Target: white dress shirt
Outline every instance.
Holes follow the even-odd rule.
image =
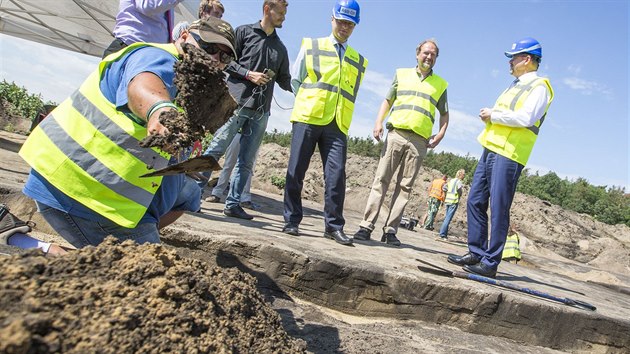
[[[540,85],[533,89],[520,109],[516,111],[501,111],[493,110],[491,117],[491,122],[494,123],[514,127],[529,127],[534,125],[543,115],[547,106],[549,97],[549,92],[546,85]],[[519,81],[529,81],[538,76],[536,71],[524,74],[519,77]]]

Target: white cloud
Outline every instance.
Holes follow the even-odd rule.
[[[14,82],[18,85],[26,87],[30,93],[41,93],[45,100],[52,100],[59,103],[77,89],[90,72],[96,69],[99,58],[84,55],[40,44],[6,36],[2,36],[2,69],[0,73],[3,79]],[[30,57],[34,60],[24,60]]]
[[[502,71],[497,69],[493,69],[490,74],[492,78],[497,78]]]
[[[613,94],[611,89],[605,85],[592,81],[585,80],[577,77],[567,77],[562,80],[563,83],[570,88],[581,93],[581,94],[589,96],[595,94],[600,94],[610,99]]]
[[[575,64],[571,64],[567,67],[567,71],[568,71],[573,75],[577,76],[581,73],[582,69],[582,66],[580,65]]]
[[[361,84],[360,91],[361,89],[361,94],[366,94],[366,91],[376,95],[379,97],[384,98],[388,91],[391,85],[393,78],[390,74],[389,76],[372,70],[367,70],[364,78]]]
[[[478,117],[461,111],[451,109],[449,112],[449,125],[447,131],[448,138],[453,140],[466,141],[475,140],[476,137],[483,128],[483,124]],[[436,125],[440,124],[436,120]]]

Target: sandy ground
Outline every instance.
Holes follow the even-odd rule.
[[[228,241],[238,245],[252,241],[258,250],[269,244],[291,248],[305,253],[314,260],[319,257],[343,258],[342,262],[380,264],[386,272],[399,272],[415,263],[413,257],[439,257],[442,267],[444,254],[464,252],[464,211],[459,210],[453,225],[453,243],[445,244],[433,240],[435,234],[422,230],[415,232],[401,230],[400,237],[406,246],[397,253],[376,244],[360,245],[351,250],[322,239],[321,204],[317,203],[322,194],[321,164],[315,158],[309,171],[305,193],[312,201],[304,202],[310,214],[303,225],[305,237],[287,239],[278,231],[281,226],[281,192],[269,182],[272,175],[281,176],[286,165],[288,150],[266,144],[262,149],[254,185],[257,190],[253,200],[262,206],[253,222],[235,222],[221,215],[221,204],[203,203],[203,215],[187,215],[166,231],[165,242],[186,257],[208,258],[206,251],[192,243],[178,246],[178,234],[185,233],[212,242],[219,242],[221,247],[229,248]],[[525,260],[523,264],[502,266],[503,276],[537,280],[536,285],[543,286],[550,283],[567,284],[567,287],[547,287],[545,291],[558,292],[574,287],[566,296],[585,298],[599,305],[598,312],[619,321],[623,313],[630,313],[628,267],[629,232],[627,227],[603,225],[585,216],[560,210],[519,194],[516,204],[523,214],[514,213],[514,218],[520,218],[527,229],[524,247]],[[308,351],[318,353],[356,353],[479,352],[505,352],[506,348],[518,348],[518,352],[550,352],[554,350],[533,345],[537,341],[524,338],[517,340],[481,334],[461,323],[467,319],[461,313],[452,320],[436,322],[394,318],[377,314],[359,314],[332,301],[330,306],[321,306],[327,302],[315,297],[309,297],[299,288],[288,290],[286,286],[269,286],[259,278],[258,288],[280,316],[284,329],[292,336],[304,340]],[[19,194],[14,193],[24,182],[28,169],[16,153],[24,137],[0,131],[0,187],[2,198],[20,217],[32,219],[39,223],[35,235],[52,240],[59,240]],[[348,232],[358,225],[374,170],[375,162],[365,158],[349,157],[347,206]],[[425,202],[424,193],[415,193],[408,209],[413,216]],[[545,230],[560,223],[572,229],[567,234],[555,233],[553,240]],[[424,170],[418,191],[423,191],[437,173]],[[623,345],[618,349],[591,345],[591,352],[624,351]],[[481,292],[482,299],[496,291],[473,285],[473,290]],[[621,300],[602,299],[609,296],[606,289],[611,289]],[[465,281],[460,281],[455,288],[470,287]],[[522,297],[508,293],[507,302]],[[466,289],[468,295],[474,298],[477,294]],[[593,292],[590,284],[600,284]],[[555,279],[544,277],[548,271]],[[568,312],[572,317],[582,312]],[[342,313],[326,307],[341,309]],[[527,299],[521,306],[532,301]],[[551,242],[557,247],[549,248]]]

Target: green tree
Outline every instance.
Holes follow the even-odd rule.
[[[3,79],[0,83],[0,103],[5,105],[8,114],[25,118],[32,120],[36,115],[39,110],[43,108],[44,103],[41,94],[29,94],[26,88],[20,87],[13,82],[10,83]]]

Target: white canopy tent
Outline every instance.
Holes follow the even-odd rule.
[[[77,52],[100,57],[113,39],[112,31],[115,24],[115,17],[118,11],[119,0],[0,0],[0,33],[17,37]],[[175,23],[182,20],[191,22],[197,18],[199,0],[185,0],[175,8]]]

